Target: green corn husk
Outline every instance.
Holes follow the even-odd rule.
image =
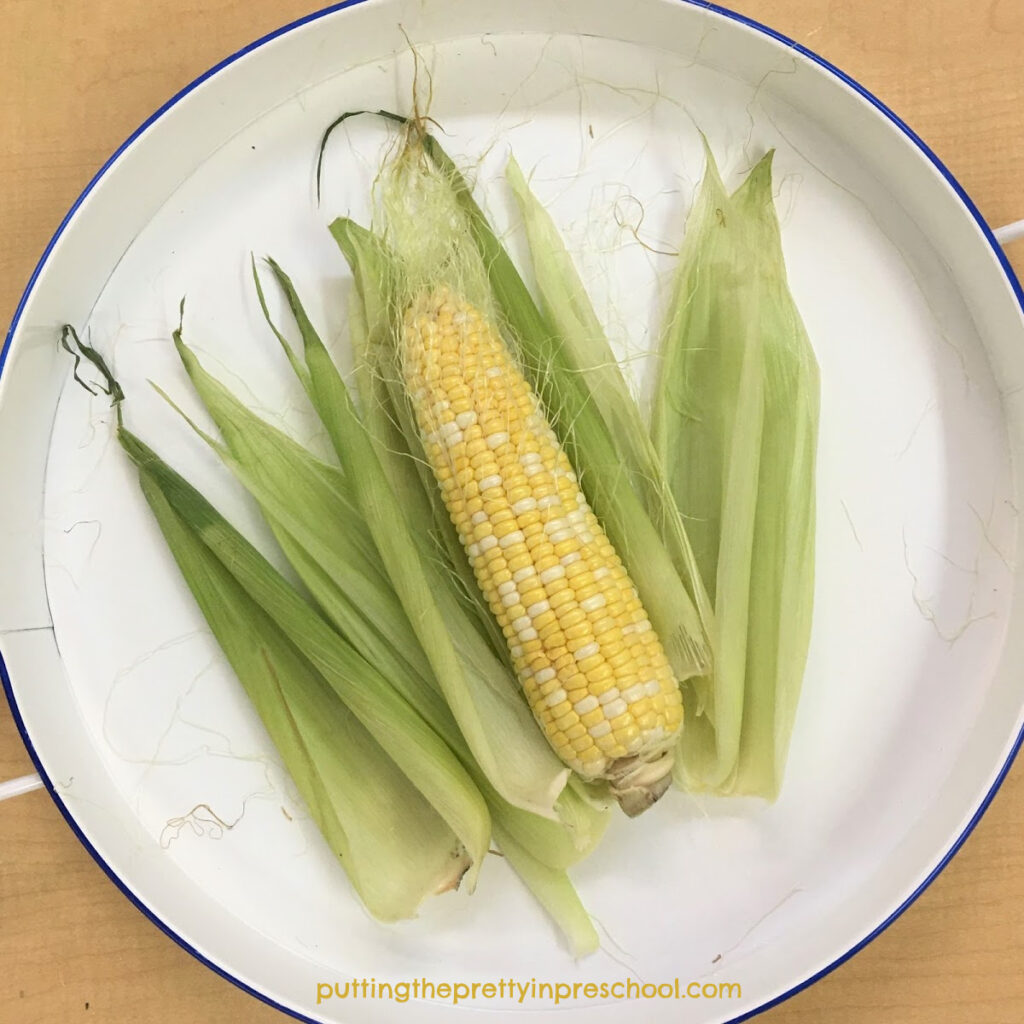
[[[583,957],[599,949],[599,939],[592,920],[582,904],[576,891],[564,871],[555,870],[542,863],[500,826],[495,825],[495,837],[506,859],[551,917],[565,936],[574,956]]]
[[[652,436],[681,511],[704,582],[714,604],[714,721],[702,716],[690,720],[680,742],[677,780],[686,787],[775,797],[781,780],[809,643],[814,574],[815,468],[819,391],[817,363],[788,288],[778,222],[773,202],[770,153],[757,164],[741,187],[729,196],[709,150],[705,178],[688,223],[662,348],[662,360],[652,413]]]
[[[247,409],[227,388],[205,371],[178,329],[174,337],[178,352],[200,398],[228,443],[226,447],[199,431],[259,503],[292,567],[339,631],[368,662],[376,666],[456,753],[487,800],[492,815],[538,859],[550,867],[565,868],[592,851],[608,822],[607,809],[581,802],[573,790],[563,790],[555,804],[556,822],[513,806],[500,796],[474,759],[443,698],[413,632],[387,582],[359,572],[363,546],[345,547],[351,535],[358,536],[364,525],[345,498],[342,475]],[[347,550],[348,563],[338,553]]]
[[[482,310],[491,311],[559,433],[583,489],[630,573],[680,682],[702,675],[711,663],[705,619],[707,609],[697,577],[687,575],[685,561],[678,567],[647,507],[622,468],[630,463],[615,434],[613,424],[607,423],[592,398],[587,379],[573,367],[552,323],[541,313],[508,254],[472,196],[468,184],[434,137],[409,123],[404,151],[392,167],[386,168],[378,185],[382,194],[383,236],[401,265],[406,296],[429,284],[448,283]],[[403,122],[402,118],[383,113],[389,120]]]
[[[123,391],[96,350],[80,341],[72,326],[64,326],[60,344],[75,357],[75,379],[93,394],[97,392],[77,374],[81,358],[87,359],[103,377],[97,386],[117,405],[118,440],[138,467],[141,488],[186,582],[216,638],[265,725],[312,816],[370,913],[384,921],[413,916],[425,896],[455,887],[472,864],[470,849],[481,859],[487,843],[487,815],[478,816],[485,827],[469,849],[425,795],[449,785],[449,797],[438,802],[454,822],[472,822],[478,800],[446,756],[431,758],[430,743],[423,743],[422,728],[408,728],[405,712],[385,721],[395,703],[374,693],[381,680],[366,665],[365,677],[342,649],[318,658],[329,667],[333,686],[292,641],[307,645],[302,601],[261,557],[192,487],[122,425]],[[378,738],[392,737],[409,748],[406,757],[392,759],[356,714],[337,698],[350,684],[365,687],[366,694],[355,693],[354,706],[380,729]],[[292,457],[302,449],[269,427],[264,427]],[[266,610],[285,607],[287,630]],[[312,648],[324,648],[322,633],[312,627]],[[305,606],[314,628],[319,623],[314,609]],[[339,489],[337,499],[343,508],[347,501]],[[411,780],[424,771],[423,781]],[[425,751],[426,763],[416,763]]]
[[[143,489],[185,577],[218,640],[268,728],[323,834],[340,858],[367,909],[382,922],[411,917],[426,896],[456,887],[471,865],[467,853],[450,828],[380,748],[270,620],[177,515],[150,473],[140,473]],[[494,817],[496,835],[509,862],[563,931],[572,952],[579,957],[596,949],[596,932],[564,870],[591,850],[601,836],[608,815],[595,814],[567,788],[563,805],[569,828],[511,806],[482,782]]]
[[[511,670],[506,643],[497,622],[484,601],[425,457],[405,395],[399,368],[393,364],[396,325],[399,313],[394,295],[396,273],[393,256],[378,236],[347,218],[338,218],[328,226],[353,274],[356,287],[350,307],[350,338],[356,358],[355,375],[364,423],[395,491],[403,495],[407,520],[413,526],[431,521],[446,569],[459,579],[458,592],[499,659]]]
[[[271,513],[294,516],[294,509],[281,512],[290,497],[303,512],[295,517],[299,534],[331,563],[323,541],[316,543],[316,527],[344,533],[350,528],[358,534],[358,522],[335,521],[339,511],[352,515],[343,478],[331,467],[317,461],[290,438],[259,419],[203,368],[181,337],[180,327],[173,337],[184,367],[215,422],[232,442],[234,454],[191,423],[250,489],[306,585],[330,608],[337,599],[336,586],[322,566],[288,535]],[[596,934],[564,869],[586,856],[599,841],[608,822],[607,806],[581,793],[581,786],[570,785],[557,797],[557,821],[515,807],[501,797],[474,761],[450,714],[424,681],[399,666],[390,680],[458,754],[479,787],[504,844],[512,850],[509,862],[563,931],[573,955],[583,955],[596,949]],[[372,887],[382,888],[372,869],[391,871],[388,858],[367,858],[367,879],[359,879],[368,908],[384,920],[411,913],[424,895],[455,886],[472,864],[463,846],[459,845],[455,855],[445,847],[439,883],[428,873],[426,893],[414,890],[415,903],[398,907],[383,903]],[[122,443],[137,462],[149,468],[141,471],[143,485],[155,508],[180,521],[154,477],[191,500],[198,498],[181,479],[133,436],[121,430]],[[197,539],[193,539],[260,616],[248,629],[221,639],[233,667],[246,671],[238,659],[259,649],[253,637],[281,633]],[[414,869],[396,873],[396,883],[383,891],[389,895],[400,882],[404,894],[411,888],[405,877],[417,878],[436,866],[435,838],[427,834],[422,841],[426,862],[412,855],[426,826],[416,827],[402,855],[415,864]],[[319,728],[328,773],[345,769],[344,759],[331,761],[331,725],[338,713],[329,707],[315,710],[310,728]],[[389,665],[394,652],[382,641],[374,642],[366,631],[358,631],[356,649],[374,664]],[[377,793],[398,813],[405,805],[386,783],[357,791],[370,808]],[[387,780],[402,776],[378,747],[383,762],[361,773],[373,783],[376,768]],[[319,809],[315,816],[329,842],[340,849],[336,822]],[[283,705],[268,694],[260,710],[266,717],[283,716]],[[425,801],[416,814],[439,821],[453,843],[456,837]],[[403,640],[404,651],[417,647],[411,628]],[[191,586],[195,586],[195,572],[179,561]],[[209,616],[218,606],[216,601],[201,605]],[[301,764],[291,770],[302,786]],[[397,842],[407,837],[397,829],[390,829]],[[226,549],[228,564],[236,564],[237,556]],[[351,550],[365,557],[357,543]],[[208,506],[199,521],[210,518]],[[287,707],[286,719],[298,713]],[[164,533],[173,545],[169,526]],[[313,581],[318,572],[322,587]]]
[[[556,818],[555,804],[566,783],[569,773],[551,750],[507,672],[451,587],[451,574],[439,562],[419,524],[411,521],[381,462],[378,448],[359,416],[348,389],[303,308],[293,284],[278,265],[269,264],[286,297],[303,339],[304,367],[276,327],[274,331],[285,346],[327,431],[386,573],[471,753],[493,786],[511,805]]]
[[[329,845],[337,852],[369,911],[385,921],[412,915],[424,896],[455,887],[474,866],[466,847],[408,776],[409,758],[400,758],[402,769],[338,699],[328,682],[292,645],[292,639],[312,646],[314,660],[325,661],[335,691],[347,692],[334,672],[340,659],[323,655],[324,638],[289,607],[287,585],[250,545],[195,490],[121,424],[122,392],[97,351],[79,342],[72,328],[65,328],[61,343],[73,354],[93,362],[107,383],[99,385],[118,405],[118,436],[123,448],[138,465],[141,485],[186,580],[224,650],[269,729]],[[573,779],[558,797],[556,821],[513,807],[497,793],[474,762],[447,709],[432,699],[422,679],[392,680],[397,691],[432,718],[477,782],[520,876],[559,925],[576,956],[594,949],[593,928],[564,869],[593,849],[607,824],[607,804]],[[353,515],[343,477],[243,407],[227,389],[203,370],[177,330],[174,340],[183,362],[213,418],[233,440],[238,457],[187,420],[264,502],[265,513],[291,485],[296,499],[313,498],[306,513],[329,522],[338,510]],[[376,692],[372,673],[364,682],[385,717],[395,706]],[[381,653],[364,632],[356,633],[371,661]],[[409,732],[404,738],[417,748],[422,740]],[[357,696],[353,705],[367,712],[367,702]],[[267,610],[282,617],[289,637]],[[452,801],[440,801],[441,809],[451,811]],[[268,516],[281,538],[288,535]],[[365,556],[357,542],[349,551]],[[294,541],[293,552],[309,557]],[[416,647],[411,628],[405,641]]]
[[[425,897],[456,886],[469,865],[468,856],[451,829],[328,686],[324,680],[217,559],[170,504],[154,477],[144,469],[140,474],[141,487],[184,578],[213,633],[262,720],[300,794],[367,910],[382,922],[413,917]]]
[[[234,527],[197,491],[135,436],[121,426],[117,434],[125,452],[161,491],[165,499],[284,634],[294,643],[416,788],[423,794],[463,843],[472,861],[466,881],[471,892],[490,841],[490,817],[484,798],[454,753],[414,707],[370,663],[363,659]]]
[[[225,446],[202,434],[259,504],[285,555],[330,620],[346,639],[396,686],[413,676],[426,684],[426,691],[408,689],[402,694],[414,704],[421,696],[434,716],[447,706],[432,686],[433,674],[420,646],[408,642],[412,630],[402,606],[380,568],[365,521],[349,499],[345,477],[250,411],[221,383],[207,372],[183,339],[180,327],[174,334],[175,345],[194,388],[225,440]]]
[[[575,956],[591,951],[590,940],[580,940],[592,927],[564,869],[586,856],[601,838],[608,821],[607,809],[580,797],[575,787],[567,787],[559,796],[556,806],[558,822],[515,807],[500,796],[474,761],[448,710],[422,679],[399,667],[388,676],[395,688],[419,710],[462,760],[487,802],[495,828],[499,828],[505,844],[514,845],[516,856],[509,861],[562,929]],[[234,438],[240,450],[251,444],[249,471],[222,446],[206,437],[262,504],[266,514],[281,498],[273,498],[274,484],[292,488],[292,498],[305,494],[300,519],[319,527],[331,523],[331,505],[308,501],[309,465],[317,461],[292,441],[247,411],[221,384],[204,372],[178,331],[175,340],[193,382],[215,420]],[[295,541],[283,545],[289,559],[318,599],[330,607],[335,601],[333,580]],[[374,642],[361,632],[357,650],[382,669],[395,654],[384,641]],[[267,517],[282,541],[288,537],[269,513]],[[405,649],[416,646],[411,631],[405,638]],[[269,483],[260,485],[255,479],[262,474]],[[321,578],[319,587],[312,578],[317,572]],[[301,535],[316,534],[306,526]]]

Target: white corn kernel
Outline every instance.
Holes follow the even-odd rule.
[[[513,513],[519,515],[537,508],[537,500],[532,497],[527,497],[515,502],[511,507]]]
[[[546,600],[542,600],[530,605],[527,609],[527,613],[532,619],[550,609],[550,603]]]
[[[599,644],[595,642],[591,642],[581,647],[575,652],[574,657],[577,661],[581,661],[598,653],[600,649]]]
[[[478,543],[479,551],[483,552],[489,550],[497,545],[498,541],[494,534],[483,537]]]
[[[607,735],[611,732],[611,726],[609,722],[605,720],[596,724],[590,728],[589,732],[592,738],[596,739],[601,738]]]
[[[632,703],[642,698],[646,692],[646,688],[644,683],[637,683],[622,691],[621,697],[628,703]]]
[[[578,714],[582,715],[594,710],[599,706],[597,697],[589,693],[588,695],[576,703],[574,707]]]
[[[497,474],[493,474],[483,478],[479,482],[479,489],[481,492],[491,488],[497,487],[502,484],[502,480],[501,476]]]
[[[546,584],[565,576],[565,569],[560,565],[555,565],[541,572],[539,578],[542,583]]]
[[[558,688],[545,698],[545,702],[548,707],[555,707],[564,702],[567,698],[566,691],[562,688]]]
[[[524,542],[525,538],[521,530],[514,530],[502,537],[499,542],[502,550],[516,544]]]
[[[580,602],[580,608],[584,611],[589,613],[597,610],[603,607],[607,604],[607,600],[604,594],[599,593],[588,598]]]
[[[620,698],[611,702],[604,706],[605,715],[606,719],[614,719],[627,712],[628,706],[624,700]]]
[[[619,698],[620,694],[618,688],[613,686],[599,697],[599,703],[602,705],[606,705]]]
[[[511,581],[507,581],[500,584],[497,589],[500,596],[505,596],[505,595],[516,591],[515,583]]]

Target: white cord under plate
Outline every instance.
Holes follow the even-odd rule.
[[[1011,242],[1024,238],[1024,220],[1018,220],[993,230],[993,234],[1000,245],[1005,245]]]
[[[0,782],[0,801],[15,797],[43,787],[43,782],[38,774],[31,774],[4,782]]]

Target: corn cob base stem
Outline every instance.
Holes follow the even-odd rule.
[[[626,815],[635,817],[653,805],[671,786],[672,751],[667,750],[658,758],[651,760],[643,760],[638,757],[621,758],[608,766],[605,776],[609,783],[609,789]]]

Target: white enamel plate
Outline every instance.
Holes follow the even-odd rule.
[[[467,998],[458,1014],[532,1012],[532,1020],[722,1021],[740,1019],[808,982],[861,946],[915,897],[963,840],[997,787],[1019,742],[1024,694],[1024,614],[1020,604],[1015,462],[1024,450],[1024,326],[1018,285],[974,207],[934,156],[887,110],[819,58],[728,13],[680,0],[596,4],[585,0],[363,0],[312,16],[233,57],[163,108],[121,148],[80,198],[45,253],[24,297],[0,360],[0,666],[14,713],[47,784],[72,827],[125,893],[185,947],[245,988],[306,1020],[450,1022],[453,1006],[440,996],[403,1003],[316,999],[317,985],[364,977],[382,980],[739,983],[741,997],[642,1001]],[[152,378],[198,415],[169,342],[180,298],[187,295],[186,332],[211,366],[254,406],[314,446],[324,443],[255,307],[248,254],[273,254],[299,285],[315,319],[343,352],[348,272],[325,227],[339,213],[366,219],[368,191],[388,133],[368,118],[331,139],[320,207],[312,185],[317,140],[336,114],[354,108],[409,109],[412,67],[404,29],[434,74],[432,108],[451,154],[474,166],[487,207],[521,252],[500,172],[513,150],[566,236],[608,329],[643,389],[675,248],[702,169],[701,130],[733,185],[767,148],[776,148],[776,189],[791,283],[822,365],[817,598],[813,642],[784,791],[775,806],[670,795],[638,821],[621,820],[573,877],[604,938],[600,953],[575,964],[547,919],[498,857],[485,864],[477,894],[435,898],[417,920],[388,928],[369,920],[326,850],[179,577],[113,436],[110,407],[70,381],[70,359],[56,347],[59,324],[76,323],[111,360],[127,393],[126,419],[262,544],[253,508],[146,382]]]

